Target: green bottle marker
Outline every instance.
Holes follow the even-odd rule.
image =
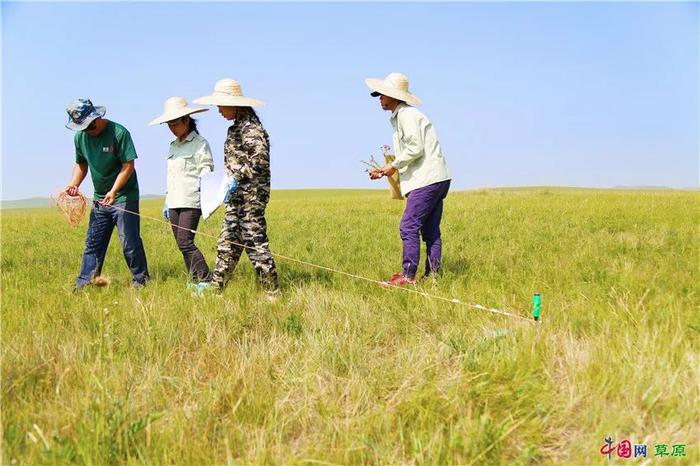
[[[541,297],[540,293],[534,293],[532,298],[533,310],[533,317],[535,321],[539,320],[541,304]]]

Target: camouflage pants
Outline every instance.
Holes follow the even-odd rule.
[[[227,204],[221,231],[217,244],[217,255],[215,268],[212,277],[213,284],[220,289],[224,287],[235,268],[244,249],[248,256],[260,281],[266,290],[276,290],[278,286],[278,279],[275,262],[269,247],[267,233],[266,220],[264,216],[266,203],[256,199],[245,199],[238,197],[231,204]]]

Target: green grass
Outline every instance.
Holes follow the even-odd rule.
[[[598,451],[605,436],[647,444],[653,464],[698,464],[700,302],[698,292],[700,193],[679,191],[614,191],[541,188],[450,193],[443,220],[444,272],[438,280],[420,283],[420,290],[527,315],[534,290],[543,295],[542,323],[536,325],[413,295],[278,259],[283,297],[273,305],[265,300],[244,257],[222,297],[194,298],[187,292],[183,261],[167,226],[145,219],[141,227],[153,281],[142,291],[133,291],[115,234],[104,271],[112,285],[77,295],[71,293],[84,241],[85,227],[69,228],[54,210],[42,209],[2,211],[2,464],[221,464],[242,463],[503,464],[607,464]],[[401,246],[397,228],[404,203],[390,200],[384,191],[275,191],[267,213],[273,252],[382,280],[399,269]],[[654,444],[687,444],[685,458],[654,458]],[[198,244],[212,264],[215,240],[199,235]],[[201,233],[218,234],[221,212],[200,226]],[[158,218],[161,201],[144,201],[142,213]]]

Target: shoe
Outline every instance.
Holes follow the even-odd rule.
[[[131,286],[133,289],[138,290],[142,290],[144,287],[145,289],[145,283],[143,283],[136,281],[132,281]]]
[[[271,303],[275,303],[281,296],[281,292],[278,288],[274,290],[266,291],[265,293],[265,297],[267,301]]]
[[[72,293],[77,294],[85,291],[90,287],[91,283],[89,280],[88,282],[84,282],[79,284],[77,282],[76,284],[72,291]]]
[[[426,282],[432,284],[437,284],[438,280],[438,276],[436,272],[432,272],[430,273],[426,273],[421,277],[419,281],[423,283],[424,282]]]
[[[198,297],[202,297],[205,293],[209,291],[213,291],[215,287],[212,282],[200,282],[196,283],[188,283],[187,288],[193,291],[194,295]]]
[[[394,273],[388,281],[382,281],[382,285],[386,287],[395,286],[416,285],[416,279],[409,278],[400,273]]]
[[[187,288],[193,291],[193,294],[199,298],[203,297],[205,294],[214,292],[215,291],[219,291],[219,288],[211,282],[200,282],[198,283],[188,283]]]

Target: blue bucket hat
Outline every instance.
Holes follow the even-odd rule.
[[[88,127],[92,121],[99,117],[103,117],[106,112],[106,107],[95,107],[90,99],[77,99],[65,109],[69,116],[69,121],[65,126],[69,129],[76,131],[81,131]]]

